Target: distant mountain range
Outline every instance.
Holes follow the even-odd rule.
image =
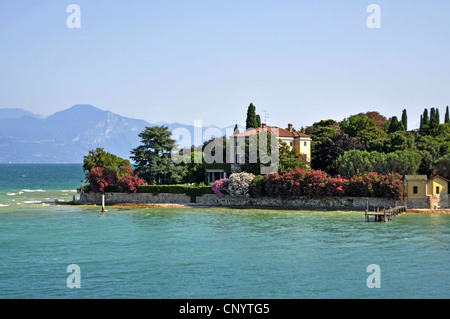
[[[159,122],[152,124],[143,120],[124,117],[111,112],[102,110],[91,105],[75,105],[63,111],[58,112],[46,118],[21,109],[0,109],[0,163],[81,163],[89,150],[101,147],[107,151],[124,158],[129,158],[131,150],[141,144],[138,134],[144,130],[146,126],[161,125],[167,126],[171,132],[178,128],[182,128],[193,136],[194,130],[193,125],[174,123]],[[190,147],[194,141],[185,141],[179,146]],[[219,129],[224,135],[227,128],[231,130],[234,126]],[[213,128],[218,128],[213,126],[205,126],[202,131]],[[175,135],[173,138],[178,139]]]

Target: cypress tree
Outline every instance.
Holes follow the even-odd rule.
[[[401,121],[403,125],[405,131],[407,131],[407,112],[405,108],[402,113],[402,119]]]
[[[436,112],[434,107],[430,109],[430,113],[429,124],[431,124],[435,118]]]
[[[436,124],[440,124],[440,119],[439,110],[440,109],[436,108],[435,115],[435,121],[438,123]]]
[[[247,112],[246,125],[246,130],[248,130],[250,128],[254,128],[258,127],[257,124],[256,113],[256,109],[252,102],[248,108]]]
[[[237,123],[234,128],[234,133],[235,135],[240,133]]]
[[[256,114],[256,124],[255,128],[260,127],[261,127],[261,118],[259,114]]]
[[[428,109],[425,109],[423,115],[423,123],[424,127],[425,125],[429,125],[429,122]]]
[[[444,123],[450,124],[450,120],[449,109],[449,105],[448,107],[447,105],[444,119]]]
[[[423,115],[420,115],[420,121],[419,134],[423,129]]]

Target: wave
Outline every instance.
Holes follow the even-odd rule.
[[[45,192],[45,190],[40,189],[34,190],[26,189],[22,189],[23,192]]]
[[[24,201],[25,204],[36,204],[43,203],[41,201]]]
[[[8,207],[10,205],[0,204],[0,207]]]
[[[74,190],[61,190],[61,192],[75,192],[75,193],[78,191]]]
[[[14,196],[18,194],[14,193],[8,193],[5,195],[10,196]]]

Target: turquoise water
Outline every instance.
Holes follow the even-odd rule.
[[[62,191],[78,188],[83,172],[67,184],[51,179],[52,187],[45,184],[15,184],[14,188],[0,187],[0,200],[9,204],[0,208],[0,298],[294,298],[450,298],[450,273],[449,266],[450,215],[402,215],[387,223],[365,223],[362,212],[320,212],[187,208],[123,209],[110,207],[105,215],[99,214],[99,207],[87,207],[46,204],[44,200],[49,193],[67,197]],[[381,271],[381,288],[369,289],[366,284],[367,268],[371,264],[379,264]],[[79,265],[81,272],[81,289],[67,288],[67,267],[70,263]],[[11,181],[22,178],[19,169],[11,176],[12,169],[4,170],[0,164],[1,177]],[[14,204],[11,199],[19,197],[42,203],[28,203]],[[55,172],[54,168],[37,166],[37,170]],[[18,196],[18,190],[41,190],[41,192],[24,192]],[[81,166],[76,167],[57,169],[80,171]]]

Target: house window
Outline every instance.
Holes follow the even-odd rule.
[[[440,194],[440,187],[438,186],[436,186],[436,194]]]
[[[418,193],[418,186],[413,186],[413,194],[417,195]]]
[[[240,164],[240,155],[241,154],[237,153],[235,155],[235,164]]]
[[[290,146],[293,147],[293,142],[290,142]]]
[[[235,147],[239,147],[239,141],[235,141]]]
[[[307,146],[307,142],[304,142],[304,146],[306,147]]]

